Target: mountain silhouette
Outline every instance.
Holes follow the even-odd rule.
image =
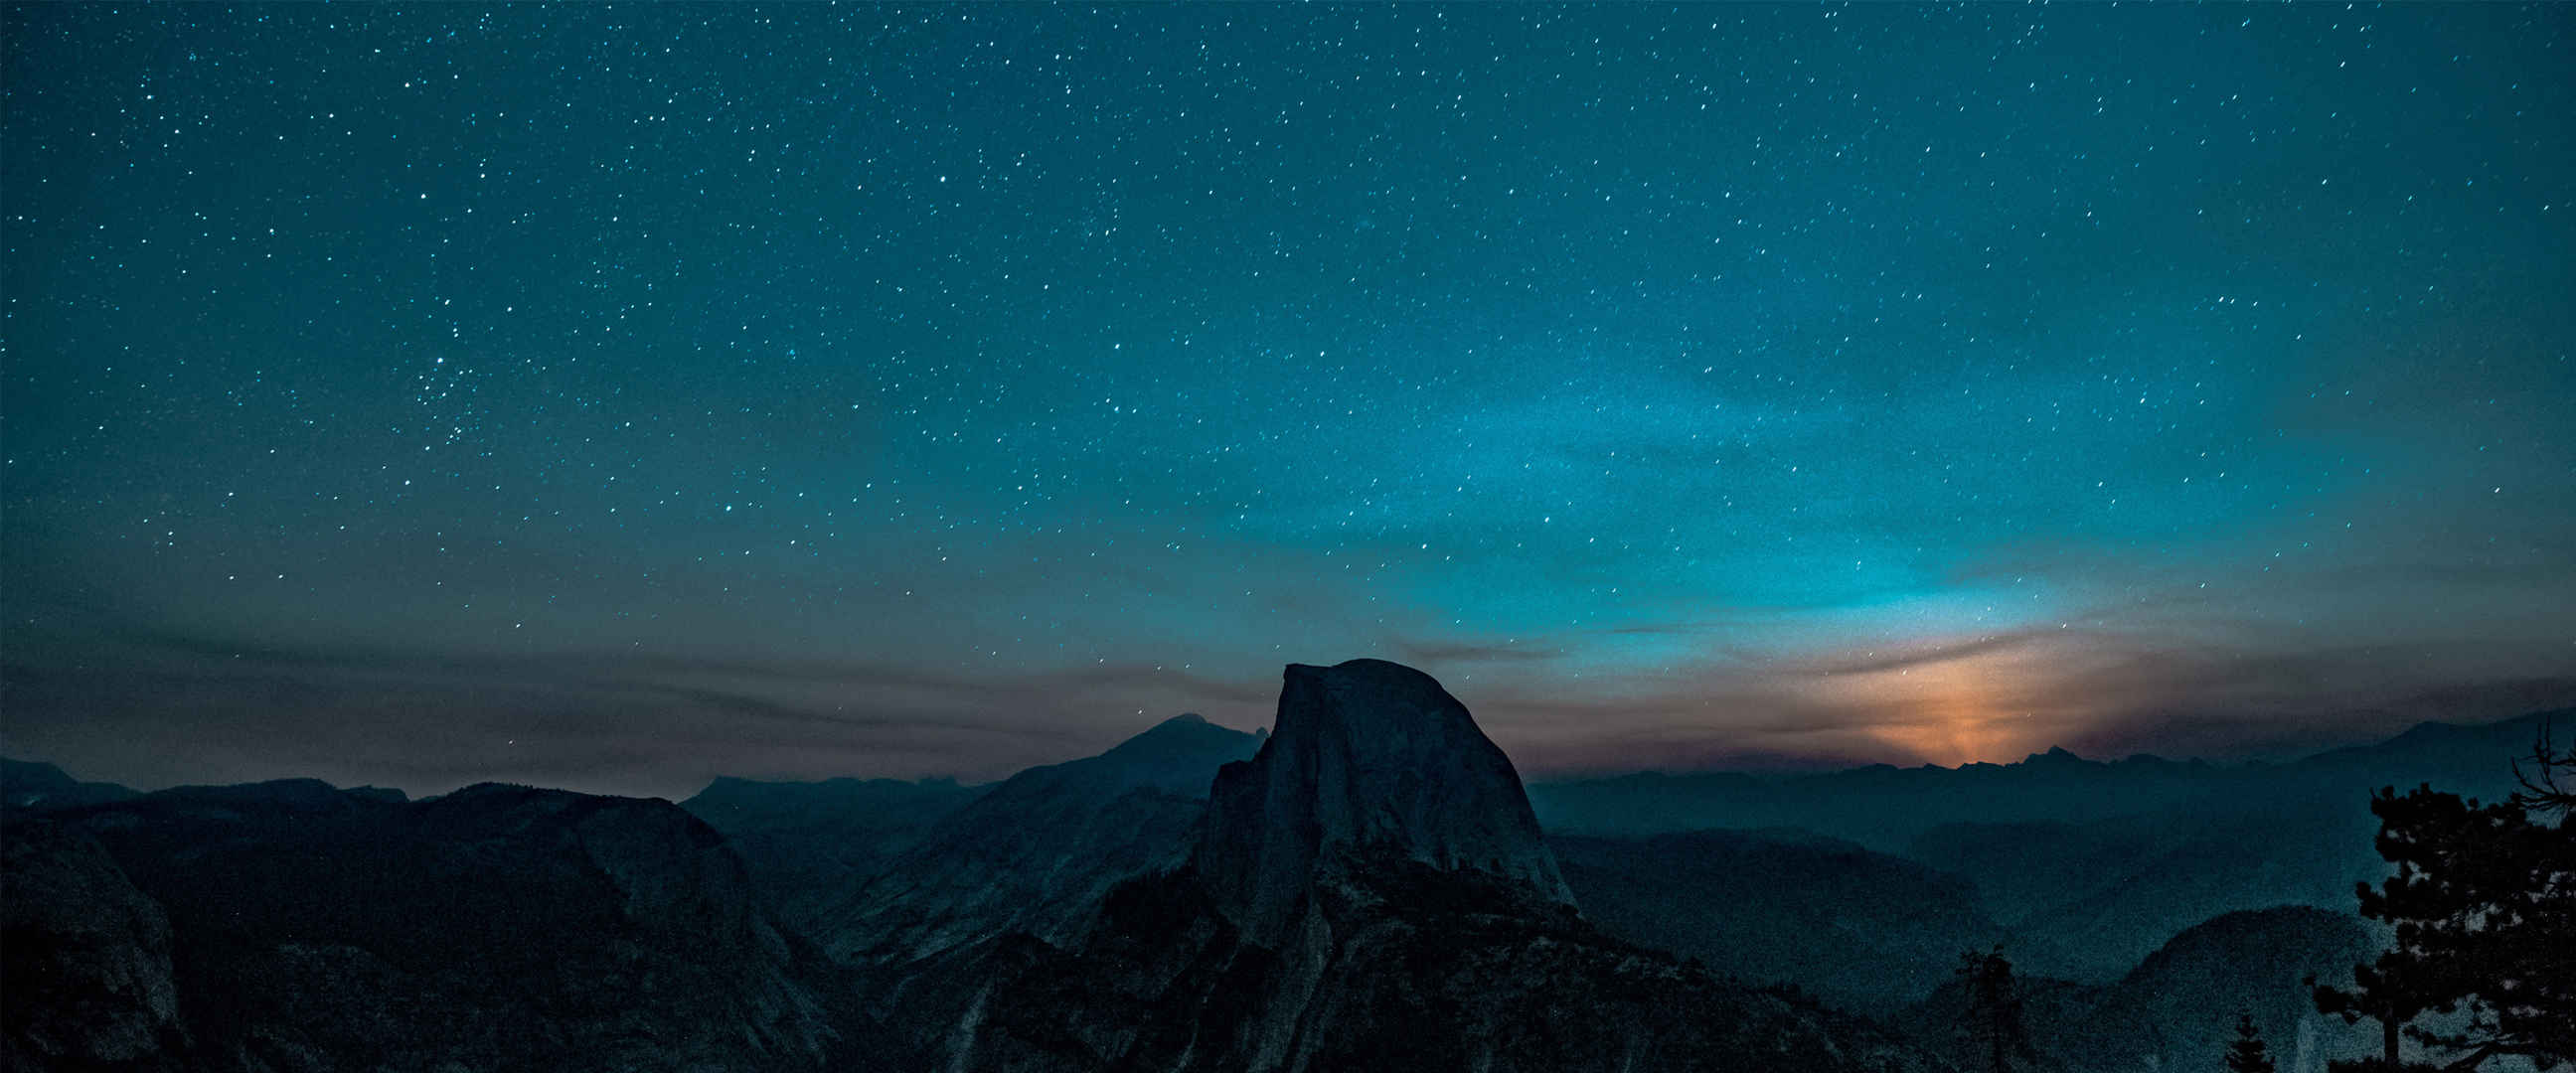
[[[1443,871],[1475,871],[1493,879],[1524,886],[1536,897],[1568,906],[1573,902],[1507,757],[1476,726],[1465,708],[1426,674],[1394,663],[1363,658],[1328,668],[1293,664],[1286,669],[1274,732],[1255,758],[1218,771],[1210,820],[1194,856],[1195,867],[1232,920],[1258,942],[1277,940],[1299,909],[1319,896],[1317,885],[1339,882],[1344,873],[1399,858]]]
[[[899,963],[930,957],[953,947],[1013,931],[1060,941],[1081,925],[1111,887],[1124,879],[1178,864],[1187,855],[1204,811],[1209,783],[1221,765],[1252,755],[1263,739],[1185,714],[1159,724],[1098,756],[1022,771],[953,810],[879,871],[812,916],[812,932],[840,962],[865,964]]]
[[[2001,926],[2016,964],[2032,975],[2107,986],[2186,928],[2223,914],[2294,904],[2348,912],[2355,883],[2379,879],[2387,869],[2372,845],[2376,823],[2366,807],[2372,789],[2426,783],[2493,800],[2515,787],[2511,764],[2544,725],[2576,725],[2576,713],[2562,709],[2473,727],[2427,722],[2384,742],[2334,750],[2289,763],[2225,765],[2136,757],[2103,763],[2056,748],[2008,765],[1972,764],[1956,768],[1875,766],[1830,773],[1768,778],[1742,774],[1640,775],[1539,784],[1531,797],[1552,834],[1624,837],[1693,830],[1804,830],[1933,867],[1968,881],[1975,911]],[[1794,982],[1831,989],[1828,972],[1809,972]]]
[[[135,790],[112,783],[78,781],[53,764],[0,758],[0,808],[57,808],[122,800],[138,796]]]
[[[2380,874],[2365,797],[2372,786],[2426,781],[2493,797],[2547,713],[2487,726],[2425,725],[2388,741],[2283,764],[2226,766],[2137,758],[2105,763],[2053,749],[2007,765],[1853,771],[1787,778],[1724,774],[1586,780],[1529,790],[1458,699],[1410,667],[1362,660],[1285,669],[1274,728],[1264,736],[1175,717],[1103,753],[973,788],[942,780],[716,781],[687,805],[487,784],[424,800],[302,779],[138,793],[29,762],[1,764],[0,1055],[13,1068],[100,1070],[728,1069],[1297,1070],[1410,1068],[1902,1070],[1940,1068],[1967,998],[1948,976],[1960,950],[2002,943],[2018,967],[2034,1044],[2065,1069],[2200,1068],[2241,1005],[2299,1073],[2354,1051],[2349,1030],[2306,1013],[2295,980],[2339,977],[2376,939],[2350,912],[2352,883]]]
[[[2544,724],[2576,725],[2576,709],[2564,709],[2474,726],[2426,722],[2384,742],[2327,751],[2290,763],[2215,764],[2138,755],[2115,761],[2090,760],[2058,747],[2010,764],[1970,763],[1955,768],[1872,765],[1830,772],[1767,777],[1735,772],[1645,773],[1536,783],[1528,791],[1542,825],[1553,833],[1629,836],[1712,828],[1800,828],[1902,855],[1923,833],[1951,823],[2078,823],[2181,811],[2198,814],[2265,811],[2286,803],[2351,800],[2377,786],[2428,782],[2492,801],[2514,788],[2508,760],[2525,752]]]
[[[1276,728],[1258,755],[1219,771],[1205,827],[1186,863],[1117,885],[1078,936],[1059,945],[1021,932],[950,947],[925,962],[886,1005],[869,1052],[890,1068],[965,1068],[989,1070],[1680,1069],[1930,1069],[1920,1054],[1861,1021],[1771,993],[1732,985],[1675,957],[1609,938],[1578,918],[1513,771],[1456,701],[1420,672],[1375,660],[1286,670]]]

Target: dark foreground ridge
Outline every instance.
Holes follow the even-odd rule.
[[[835,971],[756,912],[741,865],[715,831],[668,803],[488,784],[417,802],[290,779],[248,786],[186,788],[6,819],[5,1000],[0,1000],[0,1067],[15,1070],[673,1069],[809,1070],[836,1057]]]

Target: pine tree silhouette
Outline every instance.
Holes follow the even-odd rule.
[[[2353,988],[2312,987],[2317,1009],[2351,1023],[2369,1017],[2381,1025],[2380,1057],[2329,1064],[2336,1073],[2387,1073],[2414,1068],[2471,1073],[2493,1058],[2516,1055],[2545,1070],[2576,1062],[2576,826],[2569,823],[2567,778],[2576,775],[2576,751],[2553,751],[2545,724],[2529,771],[2515,765],[2526,791],[2492,806],[2420,786],[2402,795],[2387,787],[2374,794],[2370,807],[2382,823],[2375,845],[2396,873],[2376,887],[2358,884],[2360,913],[2390,924],[2396,941],[2372,963],[2355,967]],[[2415,1023],[2423,1014],[2466,1013],[2440,1028]],[[2400,1041],[2414,1041],[2431,1061],[2405,1062]]]
[[[2228,1050],[2225,1061],[2229,1073],[2276,1073],[2276,1068],[2249,1012],[2240,1011],[2236,1029],[2237,1037]]]

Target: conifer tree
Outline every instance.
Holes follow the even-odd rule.
[[[2230,1047],[2226,1057],[2226,1068],[2232,1073],[2276,1073],[2276,1066],[2259,1034],[2250,1012],[2240,1011],[2236,1029],[2237,1037]]]
[[[2356,967],[2354,988],[2316,987],[2312,995],[2319,1011],[2353,1022],[2371,1018],[2381,1027],[2382,1056],[2367,1061],[2332,1063],[2338,1073],[2386,1073],[2414,1069],[2471,1073],[2493,1058],[2516,1055],[2545,1070],[2576,1064],[2576,827],[2566,819],[2570,797],[2561,779],[2576,772],[2576,752],[2553,752],[2545,728],[2535,750],[2536,771],[2517,768],[2527,791],[2492,806],[2421,786],[2400,796],[2391,787],[2375,793],[2370,808],[2382,820],[2376,847],[2396,873],[2376,887],[2359,884],[2360,912],[2391,925],[2395,941],[2373,963]],[[2417,1043],[2426,1060],[2408,1064],[2400,1059],[2402,1040]],[[2413,1023],[2426,1014],[2462,1014],[2438,1028]]]

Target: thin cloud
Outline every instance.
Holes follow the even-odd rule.
[[[1969,640],[1892,653],[1865,652],[1855,656],[1832,657],[1787,668],[1790,673],[1827,677],[1885,673],[1965,659],[1983,654],[2026,648],[2042,638],[2063,636],[2063,631],[2040,631],[2032,630],[2000,634]]]
[[[1429,664],[1482,662],[1542,662],[1562,658],[1563,650],[1534,644],[1488,643],[1461,641],[1439,641],[1407,638],[1394,641],[1394,647],[1410,662]]]

